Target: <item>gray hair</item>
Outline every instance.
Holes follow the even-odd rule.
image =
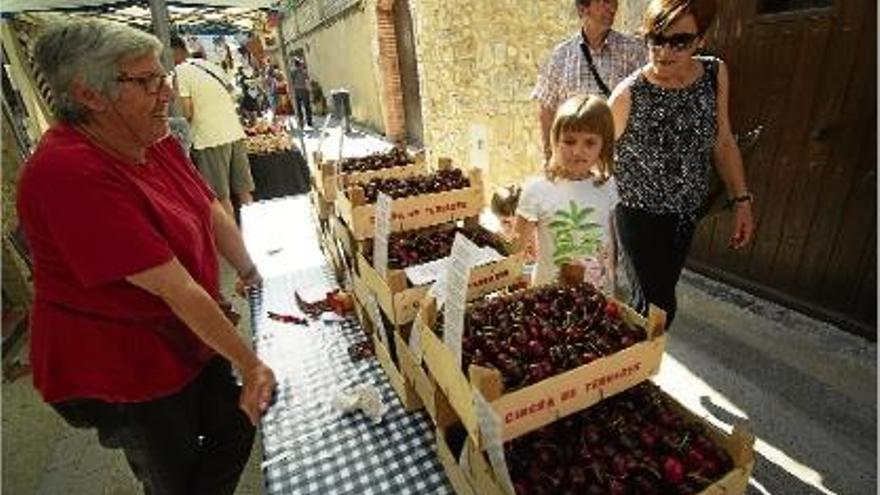
[[[46,79],[54,97],[54,112],[59,120],[74,123],[85,122],[89,116],[88,110],[74,99],[70,91],[72,82],[79,77],[85,86],[109,98],[115,98],[118,93],[118,84],[116,80],[119,75],[121,62],[128,59],[161,52],[163,46],[156,36],[119,23],[96,19],[78,19],[74,21],[61,21],[50,26],[35,44],[34,53],[37,65]]]

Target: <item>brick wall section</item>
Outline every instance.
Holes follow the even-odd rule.
[[[383,95],[385,130],[386,138],[393,142],[401,142],[405,140],[406,129],[404,105],[393,12],[390,1],[379,1],[376,6],[378,53]]]

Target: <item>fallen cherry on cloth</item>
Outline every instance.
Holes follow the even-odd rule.
[[[267,312],[269,319],[275,321],[279,321],[279,322],[297,325],[307,326],[308,324],[307,319],[294,315],[276,313],[271,311]]]
[[[372,341],[363,341],[351,345],[348,349],[348,353],[352,360],[356,362],[368,358],[375,356]]]

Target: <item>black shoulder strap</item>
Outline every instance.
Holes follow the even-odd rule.
[[[719,59],[713,56],[708,56],[703,59],[704,68],[711,78],[712,86],[717,95],[718,85]]]
[[[585,40],[581,40],[580,46],[594,79],[600,90],[606,98],[610,96],[610,90],[599,74],[594,63],[588,46]]]
[[[204,72],[212,77],[220,83],[227,91],[231,93],[233,89],[230,84],[224,81],[216,74],[212,71],[206,67],[192,61],[189,62],[189,64],[200,69]]]

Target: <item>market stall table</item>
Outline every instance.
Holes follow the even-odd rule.
[[[356,361],[348,354],[350,345],[369,340],[353,317],[340,321],[310,320],[308,327],[269,319],[268,312],[303,316],[295,301],[294,290],[307,300],[319,299],[335,286],[327,264],[320,254],[315,229],[306,226],[310,221],[307,198],[299,197],[251,205],[244,213],[243,226],[249,246],[266,277],[262,290],[250,295],[251,318],[256,351],[274,371],[279,384],[276,402],[261,421],[264,456],[263,468],[267,494],[349,494],[353,495],[374,494],[454,494],[437,456],[433,424],[423,411],[408,413],[404,411],[374,356]],[[360,384],[374,385],[388,408],[380,423],[375,423],[360,411],[343,413],[332,407],[335,393]],[[282,219],[288,225],[301,225],[295,232],[276,229]],[[262,211],[272,215],[254,216]]]
[[[255,183],[254,200],[262,200],[307,193],[309,186],[309,173],[306,161],[297,149],[279,150],[266,153],[248,154],[251,172]]]

